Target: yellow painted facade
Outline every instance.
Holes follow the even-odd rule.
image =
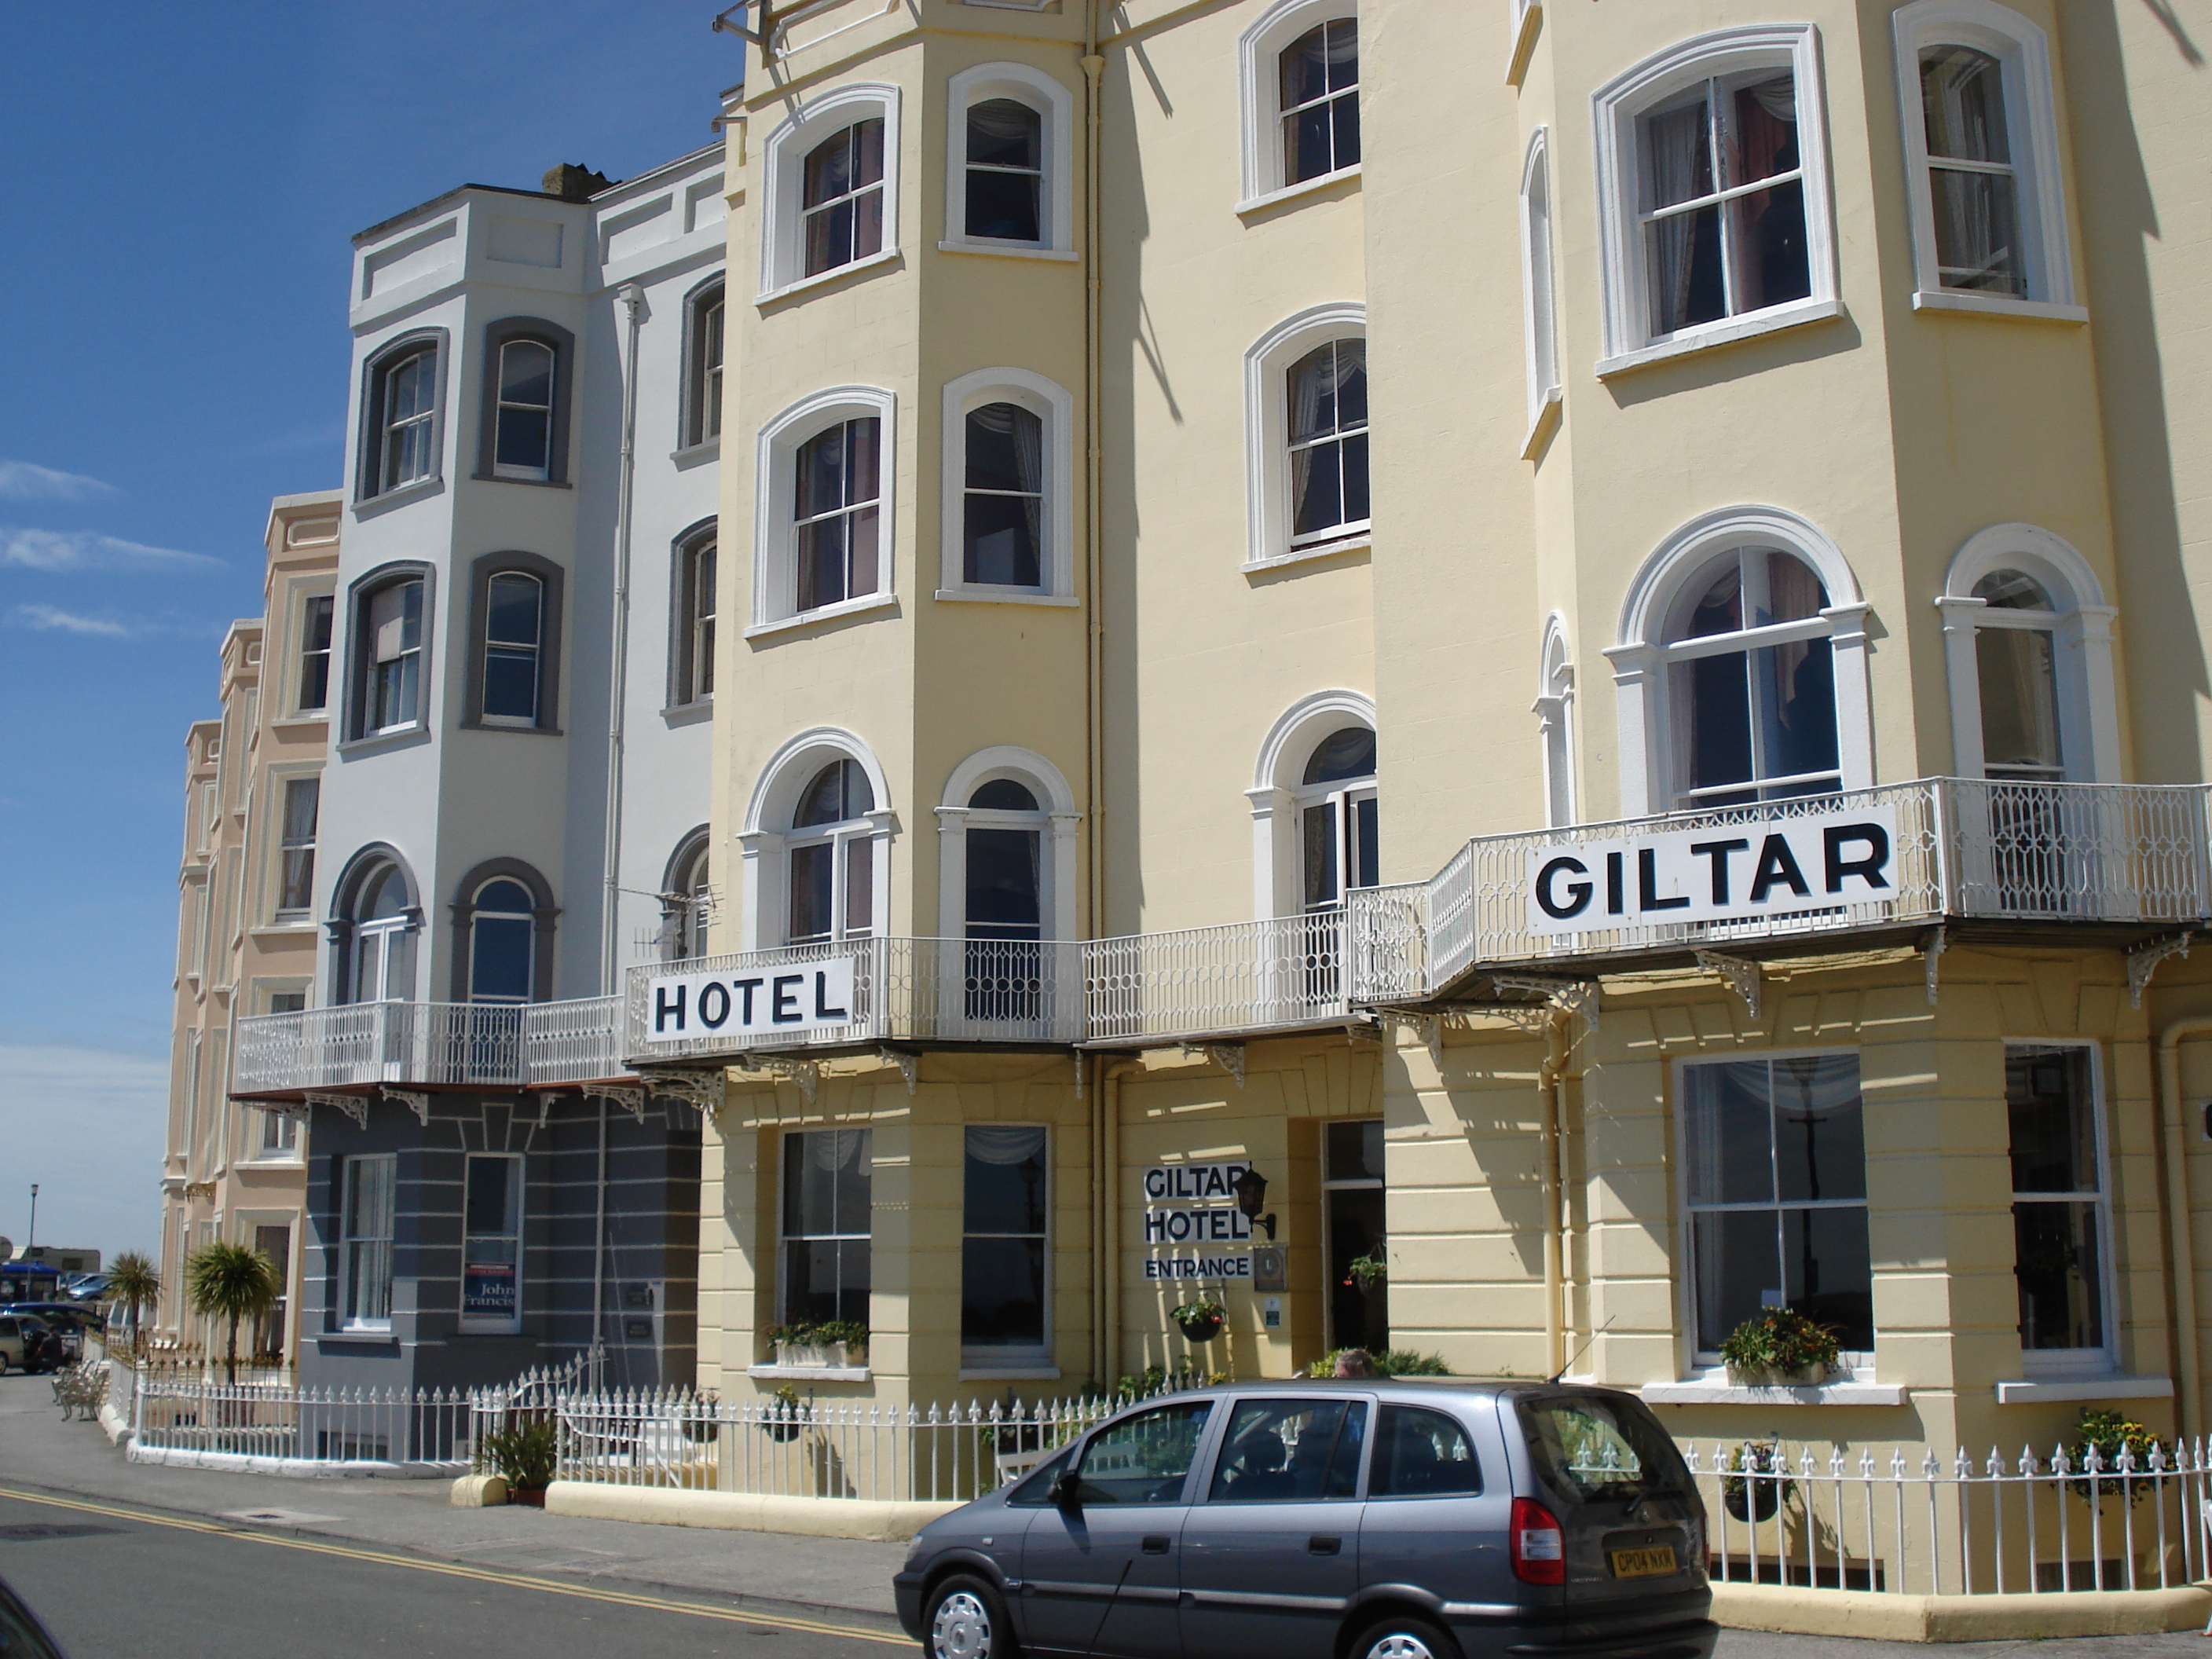
[[[749,64],[732,161],[714,823],[718,952],[772,952],[794,939],[800,790],[841,755],[869,776],[870,915],[840,913],[854,939],[957,939],[976,915],[955,884],[979,777],[1022,777],[1038,799],[1045,940],[1154,936],[1297,916],[1316,788],[1297,774],[1331,731],[1374,731],[1381,884],[1430,884],[1469,840],[1668,813],[1696,787],[1683,620],[1717,548],[1781,549],[1818,574],[1838,734],[1819,787],[1856,792],[1996,768],[1959,700],[1986,625],[1976,571],[2023,567],[2073,584],[2051,626],[2067,786],[2201,785],[2206,772],[2207,404],[2203,42],[2161,7],[1808,0],[1786,18],[1737,0],[1573,3],[837,3],[796,9]],[[1074,1030],[1001,1042],[923,1034],[744,1053],[707,1143],[701,1285],[701,1384],[906,1402],[1064,1393],[1158,1365],[1285,1376],[1339,1346],[1351,1302],[1329,1244],[1328,1124],[1383,1123],[1389,1340],[1470,1374],[1574,1375],[1645,1391],[1680,1437],[2046,1446],[2098,1403],[2166,1430],[2203,1428],[2201,1208],[2212,1199],[2212,1042],[2178,1042],[2179,1118],[2160,1096],[2160,1035],[2212,1007],[2212,978],[2160,951],[2199,914],[1977,903],[1827,939],[1816,921],[1740,934],[1573,951],[1361,1000],[1334,1017]],[[1819,1053],[1856,1056],[1874,1338],[1827,1387],[1778,1395],[1731,1382],[1696,1334],[1684,1066]],[[1809,294],[1648,339],[1667,272],[1649,239],[1651,120],[1704,86],[1752,134],[1751,88],[1790,75]],[[2087,1048],[2098,1132],[2101,1358],[2022,1356],[2007,1047]],[[2017,302],[1946,288],[1916,244],[1914,52],[1955,37],[2008,64],[2014,179],[2039,237]],[[1027,596],[963,592],[945,556],[961,411],[945,389],[1016,370],[1066,394],[1042,438],[1046,552],[1067,569]],[[782,1170],[796,1131],[869,1129],[866,1364],[781,1364],[764,1333],[793,1319]],[[962,1344],[966,1127],[1045,1127],[1050,1218],[1042,1352],[998,1364]],[[1192,1345],[1168,1317],[1184,1288],[1146,1278],[1147,1170],[1234,1163],[1264,1173],[1287,1275],[1279,1292],[1230,1285],[1224,1334]],[[1364,340],[1373,421],[1371,521],[1304,543],[1285,531],[1282,376],[1316,342]],[[788,602],[799,447],[837,420],[881,421],[881,591],[810,609]],[[1042,246],[979,249],[957,223],[965,88],[1041,85]],[[1281,185],[1277,61],[1304,32],[1357,16],[1359,162]],[[882,247],[806,276],[807,155],[860,120],[884,121]],[[1558,394],[1532,362],[1523,186],[1540,162]],[[1225,933],[1157,945],[1139,998],[1182,996],[1239,947]],[[2202,872],[2201,791],[2181,811]],[[1302,957],[1255,975],[1348,975]],[[1086,968],[1092,1010],[1119,993]]]

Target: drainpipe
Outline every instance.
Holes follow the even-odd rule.
[[[2175,1367],[2180,1433],[2191,1441],[2203,1431],[2198,1325],[2179,1053],[2179,1044],[2186,1038],[2212,1035],[2212,1016],[2191,1016],[2172,1022],[2158,1037],[2158,1064],[2167,1210],[2166,1268],[2175,1310]]]
[[[636,422],[639,342],[645,295],[641,287],[632,282],[617,291],[627,314],[627,355],[624,367],[611,624],[605,858],[600,993],[610,997],[617,992],[619,877],[623,782],[628,639]]]
[[[1095,1370],[1101,1391],[1110,1391],[1119,1373],[1121,1330],[1121,1079],[1142,1067],[1140,1060],[1108,1060],[1102,1056],[1098,1069],[1098,1152],[1094,1165],[1094,1199],[1097,1238],[1093,1278],[1096,1289],[1094,1322]]]
[[[594,1292],[592,1328],[591,1364],[593,1393],[604,1391],[605,1344],[604,1340],[605,1272],[607,1243],[608,1101],[605,1096],[599,1097],[597,1169],[597,1208],[594,1237],[593,1287]]]
[[[1566,1312],[1565,1305],[1565,1217],[1561,1154],[1561,1081],[1567,1062],[1567,1014],[1555,1011],[1548,1022],[1547,1054],[1538,1076],[1541,1116],[1542,1182],[1547,1215],[1543,1261],[1547,1330],[1546,1376],[1557,1377],[1566,1367]]]
[[[1085,81],[1085,202],[1084,245],[1085,359],[1085,404],[1086,555],[1085,595],[1087,626],[1086,684],[1088,811],[1090,814],[1089,937],[1101,937],[1105,927],[1105,849],[1102,828],[1104,808],[1103,469],[1101,391],[1103,268],[1100,233],[1101,81],[1105,61],[1098,50],[1099,0],[1087,0],[1086,39],[1081,64]]]

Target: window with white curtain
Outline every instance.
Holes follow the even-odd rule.
[[[1018,403],[996,402],[969,410],[965,416],[962,549],[963,583],[989,586],[1035,587],[1041,585],[1043,565],[1043,420]]]
[[[2079,320],[2085,313],[2075,307],[2047,37],[2030,18],[1994,0],[1919,0],[1893,13],[1916,269],[1916,308],[2008,311]]]
[[[1278,195],[1356,175],[1361,159],[1358,20],[1356,7],[1346,0],[1279,0],[1243,32],[1238,45],[1243,136],[1243,198],[1240,211],[1267,204]]]
[[[422,667],[427,583],[417,576],[386,580],[359,593],[356,601],[357,624],[352,655],[356,681],[353,736],[371,737],[409,729],[423,720]]]
[[[867,817],[876,805],[868,776],[858,762],[848,758],[831,762],[815,775],[800,796],[785,843],[788,862],[787,944],[867,937],[874,931],[874,860],[876,826]]]
[[[392,1321],[396,1198],[396,1157],[392,1154],[347,1157],[341,1166],[341,1188],[337,1328],[345,1330],[389,1330]]]
[[[1051,259],[1074,258],[1069,168],[1073,142],[1074,94],[1063,81],[1031,65],[1010,61],[975,64],[954,75],[946,85],[947,166],[943,252]]]
[[[349,909],[349,937],[343,1000],[354,1003],[410,1000],[413,995],[416,916],[406,877],[396,864],[384,863],[354,884],[356,896]]]
[[[289,778],[283,781],[280,824],[279,880],[275,920],[279,923],[306,921],[312,910],[319,798],[319,775]]]
[[[1528,422],[1531,434],[1562,395],[1558,357],[1547,129],[1539,127],[1531,138],[1525,158],[1520,199],[1523,261],[1524,331]]]
[[[1290,522],[1292,547],[1340,539],[1366,526],[1370,519],[1366,365],[1364,337],[1330,341],[1303,356],[1286,370],[1287,468],[1291,497]]]
[[[872,1172],[871,1130],[848,1128],[787,1133],[783,1137],[778,1295],[780,1322],[791,1325],[848,1321],[866,1325],[870,1318]]]
[[[873,593],[878,588],[880,475],[878,452],[881,422],[875,416],[842,421],[799,445],[796,454],[793,515],[796,611],[805,612]]]
[[[1837,314],[1837,285],[1816,30],[1808,24],[1774,24],[1716,30],[1667,50],[1618,76],[1595,94],[1606,348],[1601,374],[1660,356]]]
[[[1051,1262],[1048,1136],[1045,1127],[1018,1124],[970,1124],[965,1129],[962,1272],[962,1364],[968,1367],[1045,1363],[1048,1358],[1048,1278]]]
[[[1057,384],[1024,369],[995,368],[975,371],[947,383],[944,394],[944,556],[939,599],[1068,604],[1073,600],[1072,399]]]
[[[1035,244],[1043,240],[1044,185],[1043,118],[1030,105],[1009,98],[995,98],[972,104],[966,111],[963,233],[968,238]]]

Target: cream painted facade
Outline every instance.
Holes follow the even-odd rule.
[[[2046,0],[1809,0],[1786,15],[1740,3],[1083,4],[832,2],[786,9],[730,123],[730,328],[712,845],[728,880],[712,943],[732,976],[850,957],[874,1012],[833,1030],[653,1052],[650,969],[632,976],[632,1060],[725,1088],[702,1185],[701,1385],[892,1401],[1047,1395],[1162,1365],[1285,1376],[1338,1346],[1382,1300],[1345,1284],[1345,1234],[1364,1212],[1355,1122],[1382,1126],[1388,1340],[1472,1374],[1576,1375],[1644,1391],[1680,1437],[2047,1446],[2090,1404],[2202,1430],[2200,1210],[2212,1197],[2212,1058],[2176,1024],[2212,1011],[2212,981],[2167,948],[2205,915],[2206,480],[2204,91],[2185,25],[2160,9]],[[1692,1224],[1698,1150],[1744,1144],[1706,1112],[1719,1063],[1826,1056],[1845,1070],[1830,1200],[1773,1197],[1777,1243],[1816,1200],[1864,1208],[1854,1316],[1871,1331],[1827,1384],[1781,1393],[1737,1387],[1715,1363],[1713,1320],[1805,1295],[1726,1275]],[[1922,906],[1530,943],[1531,848],[1603,841],[1680,807],[1760,831],[1835,790],[1923,838],[1935,896]],[[1183,1288],[1148,1277],[1148,1172],[1242,1163],[1267,1176],[1284,1288],[1227,1287],[1225,1334],[1194,1346],[1170,1322]],[[2009,159],[1950,172],[2011,179],[2018,293],[1960,287],[1958,216],[1940,244],[1919,93],[1923,54],[1969,48],[2004,89]],[[1047,1131],[1041,1340],[963,1340],[963,1264],[985,1259],[968,1201],[1014,1125]],[[1295,365],[1343,340],[1364,341],[1374,421],[1371,520],[1304,537],[1293,520]],[[989,398],[1036,411],[1037,580],[981,592],[960,560],[967,415]],[[1284,185],[1279,55],[1356,14],[1360,161]],[[2075,1252],[2056,1273],[2075,1340],[2023,1346],[2021,1255],[2037,1234],[2033,1090],[2073,1089]],[[996,97],[1036,112],[1038,234],[994,244],[961,221],[966,108]],[[1741,663],[1792,678],[1747,741],[1806,760],[1729,776],[1702,661],[1747,584],[1770,584]],[[783,1365],[764,1333],[827,1305],[792,1265],[866,1243],[866,1364]],[[1676,116],[1697,106],[1746,184],[1727,273],[1653,226],[1698,190]],[[978,829],[1035,836],[1034,956],[976,948]],[[874,506],[878,589],[803,600],[800,531]],[[883,122],[879,185],[859,137],[843,183],[882,244],[823,220],[853,257],[808,276],[807,228],[838,192],[806,159],[866,121]],[[2007,627],[2049,653],[2041,770],[1996,752]],[[795,1133],[866,1129],[866,1212],[794,1222],[787,1171],[859,1146]],[[808,444],[873,420],[879,461],[863,489],[795,500]],[[1319,764],[1330,737],[1372,731],[1379,891],[1350,895],[1366,781]],[[2125,824],[2166,813],[2175,895],[2100,897],[2147,856]],[[2032,578],[2045,603],[2008,617],[1974,587],[2005,571]],[[1308,868],[1313,811],[1335,825],[1335,887]],[[816,781],[848,760],[842,808],[810,812]],[[1018,781],[1036,808],[993,817],[992,781]]]
[[[267,523],[264,614],[233,623],[221,648],[221,716],[190,727],[170,1114],[162,1184],[161,1305],[150,1317],[161,1335],[217,1349],[225,1337],[191,1312],[183,1290],[183,1262],[192,1249],[218,1240],[264,1249],[277,1265],[287,1294],[259,1331],[241,1331],[240,1350],[290,1363],[298,1352],[300,1266],[307,1188],[306,1125],[300,1115],[264,1110],[230,1098],[229,1063],[236,1018],[306,1006],[313,982],[318,931],[307,901],[312,891],[317,805],[326,748],[331,605],[335,586],[343,495],[330,491],[276,497]]]

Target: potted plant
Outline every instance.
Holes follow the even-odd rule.
[[[1747,1442],[1732,1449],[1721,1484],[1723,1504],[1729,1516],[1740,1521],[1764,1522],[1775,1516],[1792,1483],[1785,1474],[1787,1467],[1777,1443]]]
[[[544,1417],[517,1419],[507,1427],[489,1432],[483,1437],[479,1462],[486,1462],[506,1480],[509,1503],[544,1508],[546,1488],[555,1476],[557,1461],[557,1435],[554,1423]]]
[[[868,1326],[855,1321],[835,1320],[797,1322],[773,1327],[763,1334],[774,1350],[777,1365],[819,1369],[842,1368],[865,1364],[870,1333]]]
[[[2156,1489],[2157,1481],[2118,1472],[2124,1455],[2131,1455],[2131,1470],[2148,1470],[2160,1443],[2148,1427],[2112,1410],[2084,1408],[2077,1420],[2075,1442],[2067,1449],[2069,1468],[2085,1477],[2071,1483],[2078,1495],[2096,1501],[2126,1486],[2131,1504]],[[2089,1472],[2089,1459],[2094,1451],[2098,1470]]]
[[[682,1432],[692,1443],[709,1443],[719,1438],[719,1393],[714,1390],[705,1390],[696,1395],[690,1402],[691,1409],[684,1412],[679,1419]]]
[[[1347,1285],[1355,1285],[1363,1294],[1371,1292],[1376,1285],[1387,1279],[1387,1261],[1380,1252],[1358,1255],[1347,1263]]]
[[[1185,1339],[1196,1345],[1208,1342],[1219,1334],[1225,1321],[1226,1306],[1218,1300],[1201,1295],[1173,1309],[1170,1316]]]
[[[803,1428],[801,1403],[795,1389],[787,1382],[778,1388],[769,1400],[768,1414],[762,1425],[771,1439],[781,1443],[787,1443],[798,1438]]]
[[[1786,1308],[1776,1308],[1738,1325],[1721,1344],[1720,1353],[1732,1380],[1742,1384],[1802,1386],[1823,1382],[1840,1355],[1840,1330]]]

